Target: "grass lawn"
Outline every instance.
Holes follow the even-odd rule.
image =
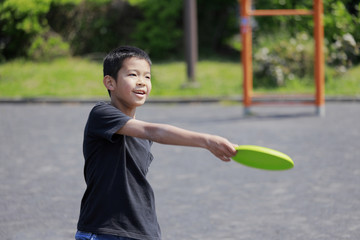
[[[81,58],[67,58],[65,59],[59,59],[49,62],[34,62],[22,60],[14,60],[0,65],[0,97],[7,98],[34,97],[98,98],[107,98],[107,92],[102,84],[102,63],[96,62]],[[153,89],[151,95],[153,97],[187,97],[194,96],[198,97],[241,96],[242,92],[242,68],[239,62],[223,61],[212,61],[200,61],[197,66],[196,76],[198,87],[194,88],[184,87],[187,83],[186,76],[186,66],[184,62],[178,62],[154,63],[152,67],[152,79]],[[351,69],[343,75],[334,77],[332,69],[327,68],[326,89],[326,95],[333,95],[360,96],[360,65]],[[271,89],[265,88],[261,88],[255,89],[255,92],[273,94],[310,94],[314,93],[313,79],[306,80],[296,80],[288,81],[286,87],[275,88]]]
[[[21,60],[16,60],[0,65],[0,97],[79,97],[106,96],[101,82],[102,76],[102,68],[101,64],[77,58],[70,58],[68,59],[60,59],[50,62],[43,62],[39,63]]]

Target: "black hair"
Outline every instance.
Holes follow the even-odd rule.
[[[131,46],[123,46],[113,50],[104,58],[103,67],[103,72],[104,76],[108,75],[112,77],[116,80],[117,78],[117,74],[120,69],[122,66],[123,61],[128,58],[134,57],[145,60],[149,63],[150,67],[152,64],[151,60],[147,53],[141,49]]]

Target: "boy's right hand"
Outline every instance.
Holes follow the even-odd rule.
[[[226,139],[222,137],[214,135],[208,135],[207,145],[207,149],[215,156],[223,161],[227,162],[231,161],[231,157],[235,156],[237,152],[235,148],[236,144],[233,144]]]

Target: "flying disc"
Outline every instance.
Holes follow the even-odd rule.
[[[252,145],[241,145],[236,147],[237,153],[232,159],[237,162],[247,166],[260,169],[271,170],[285,170],[293,168],[294,164],[291,158],[287,155],[279,151],[264,147]]]

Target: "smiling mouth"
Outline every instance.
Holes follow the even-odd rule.
[[[134,92],[135,94],[144,95],[146,94],[146,91],[142,90],[135,90]]]

